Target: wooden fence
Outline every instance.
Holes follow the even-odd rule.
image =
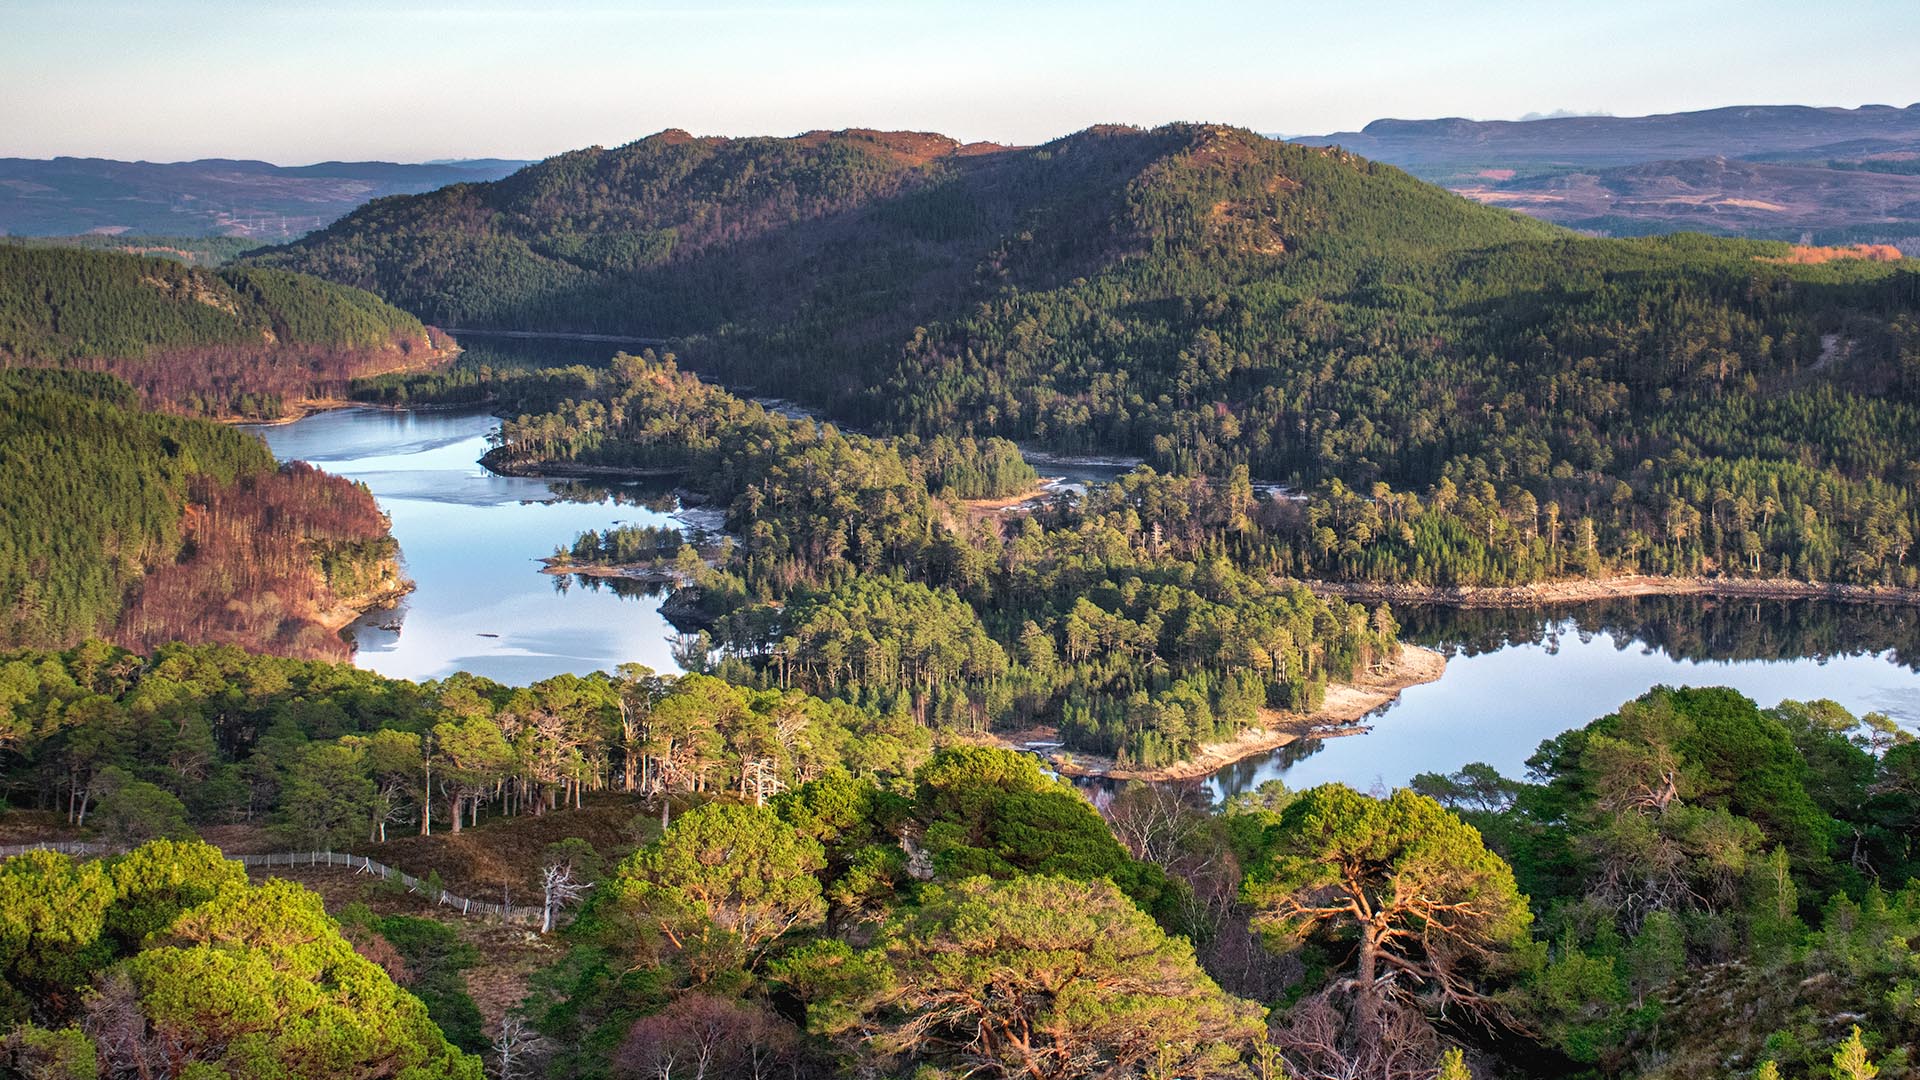
[[[434,902],[451,908],[464,915],[492,917],[508,923],[538,926],[543,922],[541,905],[513,905],[509,903],[494,903],[458,896],[443,889],[431,890],[427,882],[365,856],[325,851],[307,851],[227,856],[247,867],[339,866],[403,884],[411,892],[423,894]],[[23,845],[0,845],[0,858],[41,850],[81,856],[101,856],[125,853],[127,847],[93,842],[42,842]]]

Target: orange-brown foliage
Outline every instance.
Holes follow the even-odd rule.
[[[351,655],[348,645],[321,621],[325,612],[340,603],[321,568],[321,555],[359,545],[381,546],[387,539],[387,522],[364,487],[295,462],[265,475],[244,477],[227,487],[204,483],[195,489],[185,516],[185,542],[178,561],[147,573],[137,597],[129,604],[114,635],[118,643],[145,653],[168,641],[217,642],[238,645],[252,650],[313,659],[345,660]]]
[[[1882,244],[1857,244],[1845,246],[1816,246],[1794,245],[1788,255],[1779,257],[1763,257],[1761,261],[1783,264],[1817,264],[1846,259],[1856,259],[1880,262],[1898,261],[1904,256],[1896,246]]]
[[[69,362],[62,366],[110,373],[137,387],[150,408],[193,415],[271,420],[287,414],[292,406],[305,399],[344,398],[353,379],[430,366],[449,355],[450,339],[435,332],[424,340],[397,333],[389,344],[377,349],[282,344],[250,346],[211,345],[154,351],[142,357],[93,357]]]

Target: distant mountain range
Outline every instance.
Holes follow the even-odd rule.
[[[1578,116],[1521,121],[1421,120],[1381,119],[1357,131],[1293,139],[1302,145],[1335,146],[1398,166],[1470,197],[1587,231],[1618,235],[1687,229],[1781,239],[1890,242],[1920,252],[1920,103],[1903,108],[1876,105],[1850,109],[1797,106],[1748,106],[1640,117]]]
[[[1514,121],[1380,119],[1357,131],[1290,139],[1305,146],[1335,146],[1392,165],[1477,200],[1599,235],[1634,235],[1685,230],[1825,244],[1888,243],[1920,255],[1920,105],[1847,108],[1742,106],[1640,117],[1560,116]],[[417,163],[337,162],[291,167],[257,161],[213,159],[167,164],[86,158],[26,159],[0,159],[0,236],[120,235],[181,238],[222,237],[280,243],[318,230],[373,199],[504,178],[532,162],[492,158]]]
[[[105,159],[64,157],[51,159],[0,158],[0,236],[54,236],[96,233],[184,237],[227,236],[272,241],[292,239],[323,226],[372,199],[389,195],[422,193],[451,184],[494,180],[518,170],[528,162],[498,159],[408,164],[385,162],[329,162],[291,167],[250,160],[208,159],[175,163],[130,162]]]

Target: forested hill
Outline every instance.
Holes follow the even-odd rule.
[[[692,355],[704,367],[732,358],[737,372],[776,382],[801,370],[814,391],[854,395],[894,363],[919,327],[996,312],[1008,298],[1098,280],[1110,288],[1097,305],[1122,319],[1164,318],[1155,306],[1263,281],[1288,266],[1351,277],[1357,258],[1399,258],[1549,236],[1548,228],[1450,196],[1399,173],[1335,151],[1288,146],[1238,129],[1182,124],[1156,129],[1096,127],[1032,149],[961,144],[939,136],[859,131],[810,134],[791,139],[699,139],[671,130],[614,150],[590,149],[550,159],[497,182],[378,201],[295,244],[255,257],[258,264],[303,270],[372,290],[438,325],[624,333],[648,336],[729,335]],[[759,345],[790,353],[779,369],[758,371]],[[794,347],[833,370],[791,358]]]
[[[418,366],[436,355],[437,345],[419,320],[370,294],[304,275],[260,268],[198,269],[168,259],[67,248],[32,248],[0,244],[0,365],[73,367],[113,372],[142,389],[151,401],[200,414],[273,417],[299,397],[337,393],[353,377]]]
[[[1232,128],[1180,125],[1157,129],[1095,128],[1030,150],[966,147],[930,137],[848,132],[789,140],[697,140],[675,133],[552,159],[499,182],[380,202],[263,261],[358,283],[443,324],[678,336],[676,352],[701,373],[824,406],[838,419],[885,432],[1022,439],[1066,451],[1136,452],[1164,471],[1221,476],[1242,463],[1258,478],[1416,498],[1385,533],[1336,492],[1300,530],[1303,571],[1408,583],[1498,583],[1574,574],[1722,572],[1908,585],[1920,582],[1907,461],[1920,431],[1920,280],[1912,262],[1850,257],[1877,253],[1683,236],[1630,240],[1590,239],[1467,200],[1337,149],[1290,146]]]
[[[300,464],[278,467],[259,438],[213,422],[143,411],[132,387],[103,373],[0,369],[0,645],[65,645],[93,634],[142,648],[173,640],[226,642],[287,655],[344,659],[349,650],[335,632],[352,600],[397,589],[395,546],[367,489]]]

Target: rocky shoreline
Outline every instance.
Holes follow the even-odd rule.
[[[352,625],[372,612],[392,607],[415,589],[414,582],[398,574],[397,568],[376,588],[353,596],[337,598],[334,604],[319,614],[317,621],[329,631],[340,635],[353,645],[351,636],[344,633]]]

